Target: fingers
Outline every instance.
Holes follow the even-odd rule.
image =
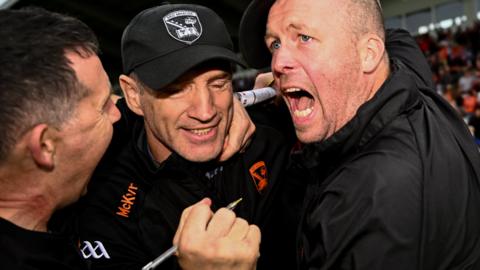
[[[256,246],[258,247],[261,241],[261,232],[259,228],[255,225],[249,225],[248,228],[247,235],[246,233],[245,241],[250,245]]]
[[[225,208],[220,209],[213,215],[208,204],[200,202],[184,210],[176,237],[178,245],[178,261],[183,270],[188,270],[193,269],[197,270],[202,269],[243,269],[248,270],[255,269],[256,262],[259,256],[260,232],[257,226],[248,224],[244,219],[237,218],[234,212]]]
[[[228,231],[227,237],[233,240],[242,240],[247,237],[249,229],[249,225],[248,222],[243,219],[239,218],[236,218],[233,223],[229,232]]]
[[[242,152],[247,148],[251,141],[252,137],[255,132],[256,128],[252,121],[251,123],[250,121],[251,125],[249,125],[246,131],[245,136],[243,136],[243,139],[241,145],[242,145],[241,148],[240,152]]]
[[[237,219],[232,227],[232,229],[226,237],[220,238],[218,242],[221,243],[216,247],[219,247],[211,258],[216,258],[216,261],[229,266],[221,269],[232,269],[232,265],[234,269],[249,269],[247,270],[255,269],[256,263],[260,255],[259,250],[261,236],[259,228],[254,225],[249,225],[244,219]]]
[[[273,73],[271,72],[267,72],[269,73],[262,73],[258,75],[257,76],[255,80],[254,88],[260,88],[270,86],[274,80]]]
[[[247,248],[247,264],[252,265],[254,267],[249,269],[256,269],[256,263],[259,257],[260,257],[260,253],[259,249],[261,241],[261,232],[259,228],[255,225],[249,225],[247,234],[244,240],[246,244]]]
[[[230,129],[230,137],[233,137],[237,143],[240,142],[239,148],[244,148],[246,143],[250,141],[253,134],[256,128],[250,117],[248,113],[241,103],[235,98],[234,107],[234,119],[232,121],[232,125],[235,119],[238,131],[238,136],[232,136],[232,129]],[[235,118],[235,115],[237,115],[237,118]]]
[[[255,125],[254,125],[245,109],[238,100],[234,97],[233,113],[233,117],[229,129],[228,134],[225,139],[224,146],[221,154],[219,158],[220,161],[224,161],[227,160],[235,154],[243,149],[248,145],[251,138],[255,131]]]
[[[267,72],[269,73],[262,73],[258,75],[257,76],[255,80],[254,88],[261,88],[269,86],[274,87],[272,88],[278,89],[278,85],[276,85],[276,81],[274,81],[274,77],[272,72]],[[281,101],[281,95],[278,90],[277,91],[277,95],[274,99],[274,103],[278,105]]]
[[[207,228],[207,233],[210,237],[215,238],[226,236],[234,225],[236,221],[236,217],[234,212],[225,208],[220,208],[215,214],[210,221]]]
[[[220,161],[225,161],[227,160],[240,150],[240,147],[236,147],[235,144],[230,142],[230,137],[228,134],[225,138],[225,139],[222,152],[219,158]]]

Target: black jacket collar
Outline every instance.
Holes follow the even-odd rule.
[[[361,106],[352,120],[328,139],[323,141],[305,145],[299,155],[293,158],[304,164],[306,168],[322,167],[322,170],[329,171],[337,166],[334,166],[347,158],[371,141],[387,124],[400,114],[406,113],[419,103],[419,93],[417,89],[417,84],[407,69],[400,61],[392,60],[391,67],[391,74],[373,98]]]

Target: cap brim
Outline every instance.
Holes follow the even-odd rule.
[[[250,67],[259,69],[269,67],[271,63],[271,54],[267,48],[264,41],[267,20],[269,11],[275,0],[253,0],[246,9],[241,20],[239,30],[239,48],[245,60]]]
[[[173,82],[186,72],[200,64],[210,60],[225,60],[245,66],[245,63],[238,58],[232,51],[224,48],[215,46],[198,44],[193,46],[188,47],[158,58],[144,64],[136,68],[135,67],[135,72],[142,82],[152,89],[157,90],[161,89],[169,84]]]

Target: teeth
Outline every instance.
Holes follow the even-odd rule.
[[[297,109],[293,111],[294,116],[299,117],[305,117],[309,115],[313,112],[313,107],[311,107],[301,110],[299,110]],[[304,91],[303,89],[295,87],[291,87],[284,90],[285,93],[289,94],[297,92]]]
[[[285,90],[286,93],[290,93],[302,91],[301,90],[300,88],[289,88]]]
[[[298,117],[305,117],[312,113],[313,109],[312,108],[308,108],[304,110],[296,110],[294,111],[294,115]]]
[[[197,135],[204,135],[209,134],[207,133],[213,129],[211,128],[207,128],[203,129],[195,129],[189,130],[193,133]]]

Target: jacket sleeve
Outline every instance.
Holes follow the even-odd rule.
[[[386,29],[386,48],[390,59],[395,58],[399,60],[407,66],[412,72],[416,74],[418,80],[420,80],[420,86],[425,86],[431,89],[434,89],[433,76],[431,69],[426,59],[426,58],[409,32],[403,29]]]

